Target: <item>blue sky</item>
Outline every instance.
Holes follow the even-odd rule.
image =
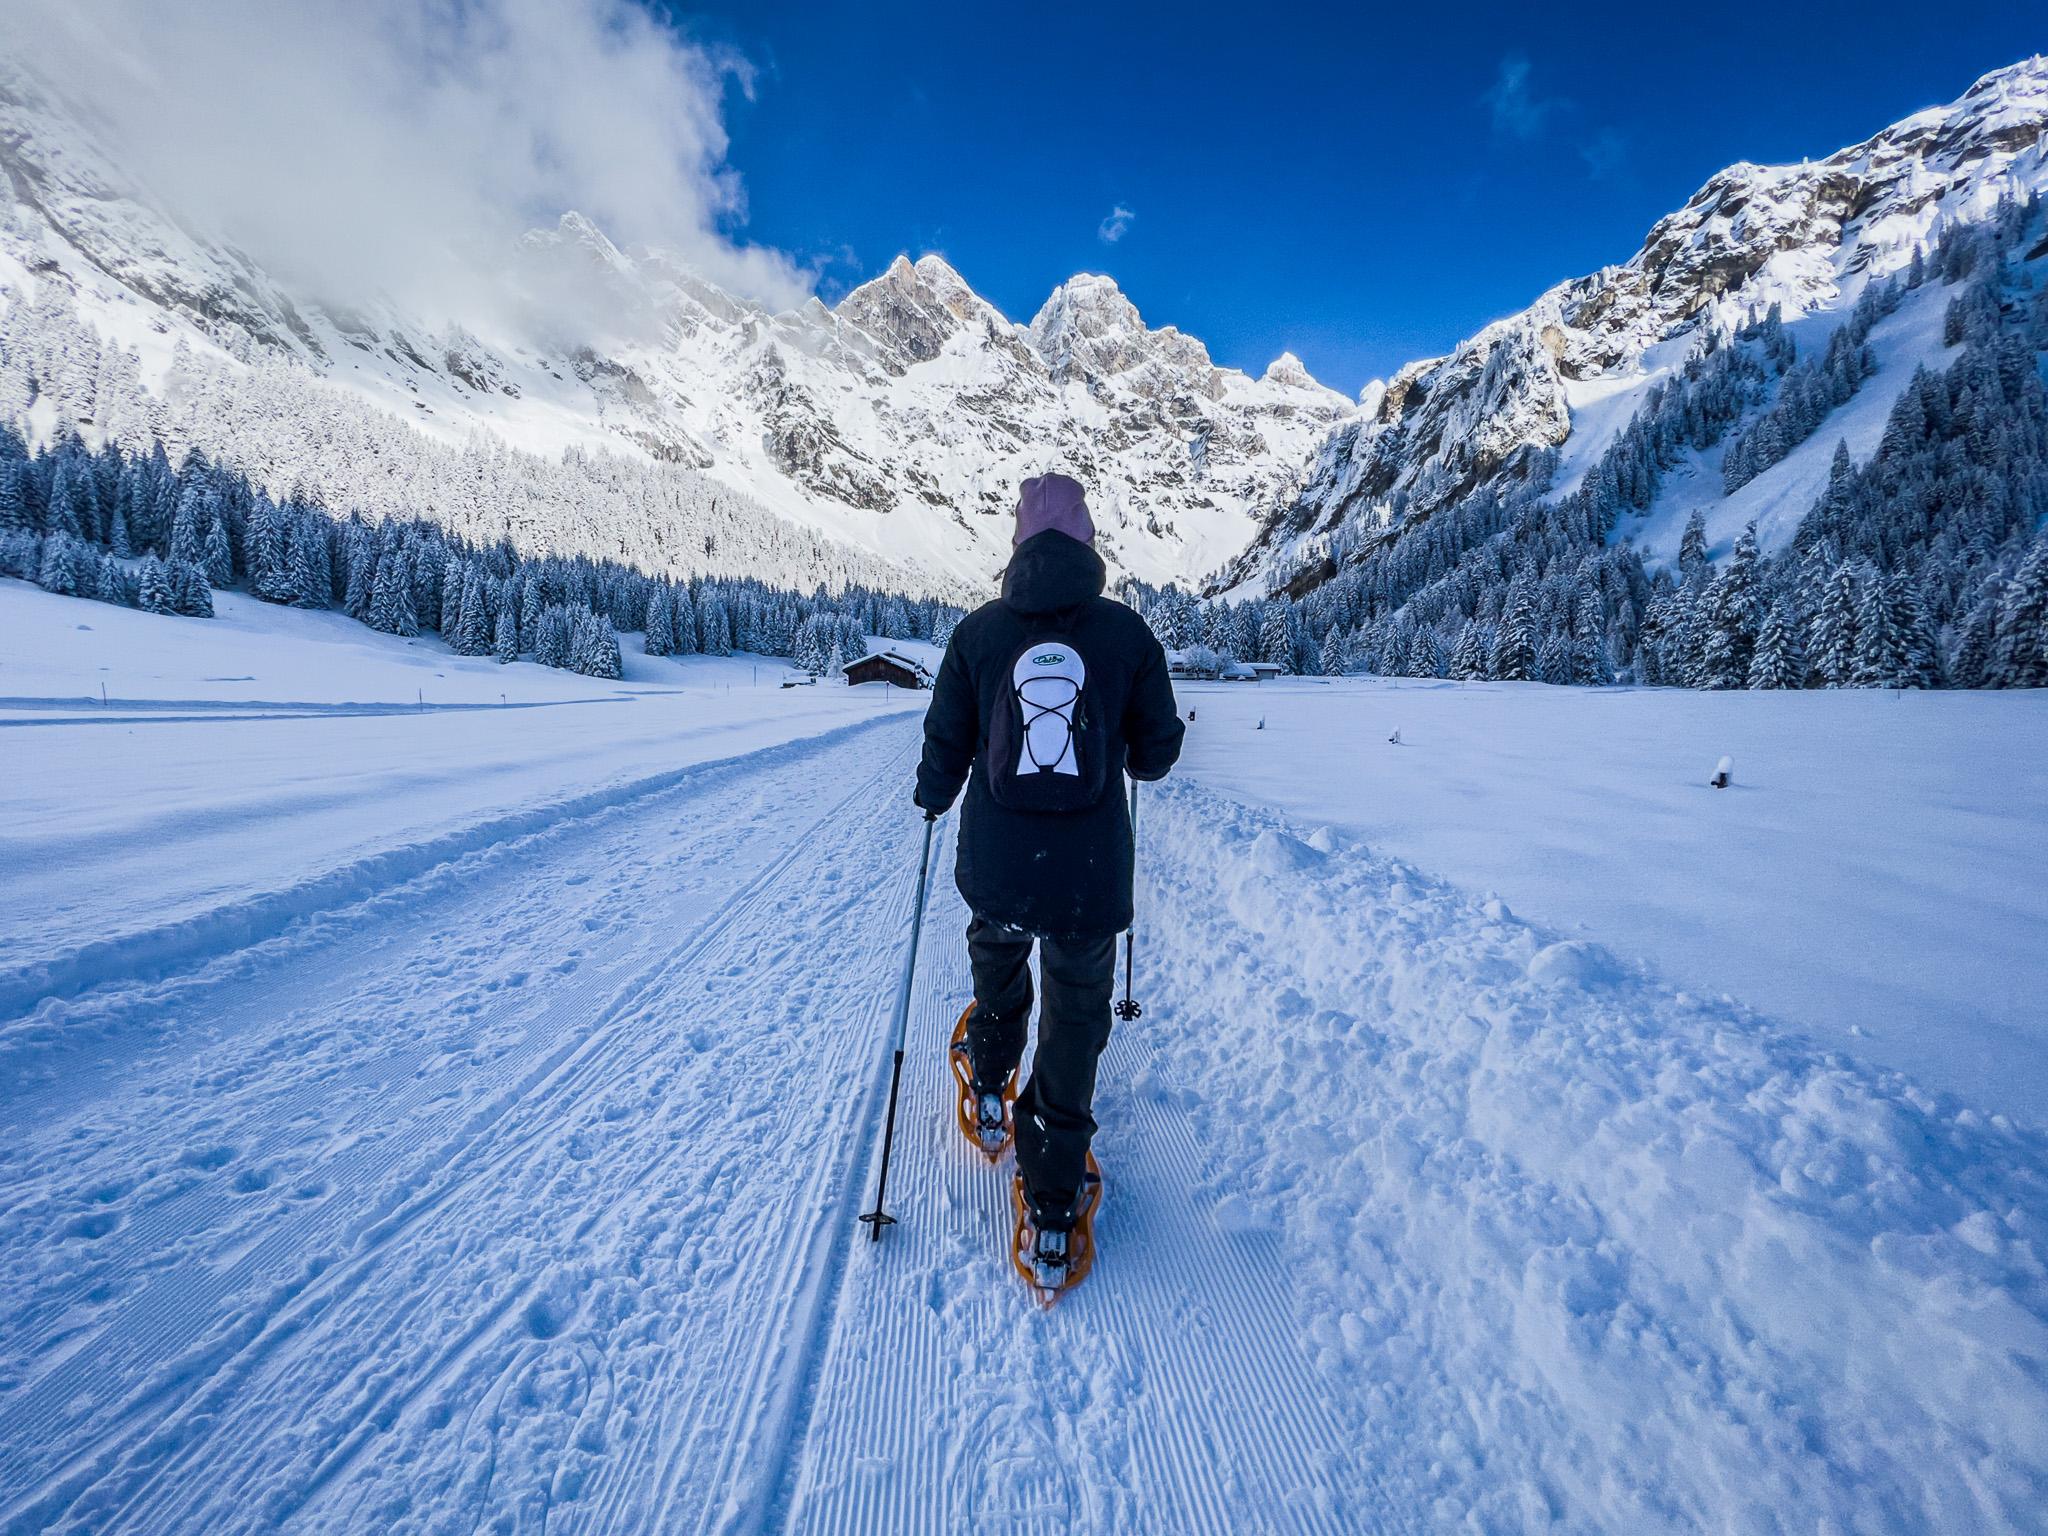
[[[1951,100],[1982,73],[2048,47],[2048,9],[2038,4],[1837,4],[1688,8],[1676,17],[1644,3],[1559,8],[1488,4],[1307,8],[1200,5],[860,6],[791,0],[679,10],[691,36],[744,54],[754,75],[751,94],[729,96],[730,161],[747,188],[745,236],[819,264],[828,300],[904,252],[939,251],[1012,319],[1028,319],[1054,284],[1076,270],[1108,271],[1155,325],[1173,323],[1205,339],[1220,362],[1256,371],[1285,348],[1347,393],[1413,358],[1435,354],[1559,280],[1629,256],[1649,226],[1727,162],[1817,158],[1918,108]]]

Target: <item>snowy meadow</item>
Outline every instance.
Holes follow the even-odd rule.
[[[1104,1256],[1085,1289],[1044,1314],[1007,1272],[1007,1191],[952,1128],[942,1043],[968,992],[946,822],[911,1020],[889,1239],[855,1241],[875,1169],[889,1018],[920,834],[906,798],[923,696],[812,682],[769,657],[646,657],[630,634],[616,681],[455,652],[225,591],[212,621],[146,614],[0,581],[0,734],[8,759],[0,907],[0,1530],[850,1530],[2033,1529],[2045,1505],[2048,1069],[2041,1014],[2048,695],[1693,692],[1359,678],[1181,685],[1191,735],[1181,772],[1140,797],[1138,995],[1103,1064]]]

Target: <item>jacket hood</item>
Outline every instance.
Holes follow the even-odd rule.
[[[1005,571],[1001,590],[1002,600],[1015,611],[1026,614],[1045,614],[1075,607],[1103,593],[1106,582],[1106,566],[1093,548],[1059,531],[1048,529],[1019,543]]]

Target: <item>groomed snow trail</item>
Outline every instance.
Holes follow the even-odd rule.
[[[969,989],[944,824],[912,1018],[888,1235],[871,1245],[854,1221],[873,1188],[889,1020],[921,832],[906,797],[917,726],[900,717],[724,762],[477,848],[186,969],[48,1001],[29,1028],[0,1028],[0,1531],[1290,1532],[1452,1529],[2030,1530],[2048,1501],[2048,1145],[1804,1044],[1730,1005],[1695,1001],[1390,861],[1183,783],[1146,791],[1139,905],[1141,1022],[1119,1027],[1103,1067],[1101,1257],[1086,1284],[1048,1313],[1009,1271],[1007,1183],[953,1129],[943,1044]]]
[[[932,903],[932,940],[916,993],[891,1204],[900,1219],[877,1244],[856,1244],[786,1496],[767,1505],[752,1529],[874,1533],[1358,1531],[1398,1526],[1301,1343],[1286,1262],[1272,1241],[1221,1243],[1199,1195],[1201,1160],[1181,1119],[1159,1098],[1133,1095],[1121,1080],[1137,1051],[1124,1037],[1155,1027],[1150,1017],[1119,1029],[1104,1059],[1098,1113],[1106,1199],[1096,1227],[1101,1255],[1084,1285],[1043,1311],[1014,1276],[1009,1263],[1011,1158],[994,1168],[965,1144],[955,1125],[944,1046],[972,991],[964,953],[965,906],[947,880]]]
[[[177,1014],[135,1063],[105,1063],[86,1107],[29,1135],[0,1166],[0,1292],[13,1300],[0,1327],[0,1519],[9,1530],[459,1529],[524,1527],[697,1529],[746,1444],[814,1287],[810,1237],[849,1203],[894,963],[884,942],[907,918],[916,824],[904,805],[913,727],[894,721],[823,745],[802,744],[711,768],[678,787],[467,859],[192,978],[142,986],[149,1008]],[[69,1004],[81,1030],[92,1010],[140,1011],[137,997],[114,994]]]

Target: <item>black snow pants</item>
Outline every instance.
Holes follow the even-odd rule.
[[[1018,1168],[1036,1219],[1044,1226],[1070,1225],[1096,1123],[1091,1112],[1098,1060],[1110,1037],[1115,936],[1075,940],[1043,939],[974,917],[966,932],[977,1006],[968,1027],[968,1045],[978,1087],[996,1090],[1022,1061],[1033,996],[1029,964],[1033,942],[1039,943],[1042,986],[1038,1041],[1030,1076],[1015,1103],[1015,1143]]]

